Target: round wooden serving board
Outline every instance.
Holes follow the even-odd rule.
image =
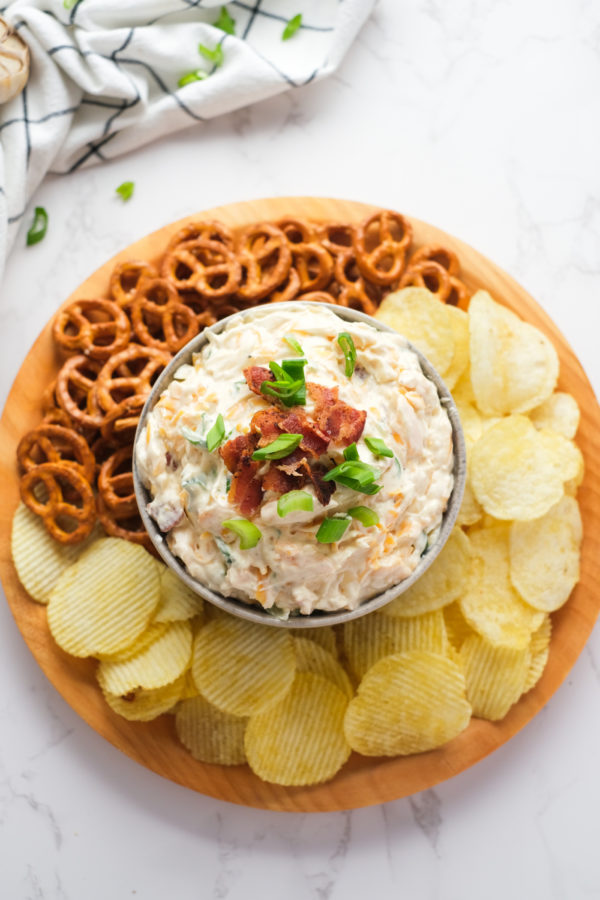
[[[586,473],[579,495],[584,527],[580,581],[565,607],[553,616],[553,633],[549,660],[541,680],[497,724],[475,719],[461,735],[439,750],[402,758],[367,758],[354,755],[335,778],[326,784],[303,788],[284,788],[261,781],[247,766],[227,767],[203,764],[193,759],[176,738],[172,716],[165,715],[150,723],[131,723],[113,713],[104,702],[94,676],[95,661],[71,658],[57,647],[48,631],[45,608],[32,601],[19,583],[10,555],[11,521],[19,499],[16,464],[16,446],[21,435],[39,423],[41,393],[55,375],[59,362],[52,343],[50,323],[45,327],[26,358],[13,385],[0,424],[0,491],[3,501],[0,513],[0,576],[17,625],[41,668],[63,697],[92,728],[133,759],[165,777],[204,794],[240,804],[276,810],[319,811],[347,809],[380,803],[421,791],[466,769],[500,746],[533,718],[565,679],[588,638],[600,609],[600,411],[591,387],[575,355],[549,317],[513,279],[472,248],[428,224],[413,220],[415,245],[440,242],[457,252],[465,281],[471,290],[486,288],[498,300],[546,333],[557,348],[561,363],[559,387],[576,396],[582,415],[577,441],[585,457]],[[359,202],[298,197],[258,200],[211,209],[201,214],[236,228],[257,221],[292,216],[342,222],[362,220],[373,208]],[[128,259],[157,260],[173,232],[198,214],[167,226],[128,247],[95,272],[65,302],[82,297],[107,296],[110,273],[117,262]]]

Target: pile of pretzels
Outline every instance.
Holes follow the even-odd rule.
[[[428,246],[411,253],[412,227],[398,212],[379,210],[357,225],[336,222],[318,223],[292,218],[255,224],[234,232],[218,221],[192,221],[174,235],[158,263],[131,261],[119,263],[112,272],[106,298],[79,299],[60,309],[53,323],[53,339],[64,361],[42,400],[43,421],[21,439],[17,449],[21,496],[25,504],[42,519],[49,534],[64,545],[84,541],[99,520],[107,533],[152,548],[136,507],[132,471],[133,441],[141,410],[153,384],[173,355],[207,326],[232,313],[259,304],[303,299],[337,304],[373,315],[386,293],[407,286],[428,287],[441,301],[467,308],[470,293],[461,280],[457,255],[443,246]]]

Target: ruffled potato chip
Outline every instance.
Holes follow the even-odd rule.
[[[576,400],[568,393],[559,391],[554,393],[539,406],[530,411],[529,416],[537,429],[548,429],[556,432],[569,439],[573,439],[578,429],[580,418],[580,411]]]
[[[290,690],[296,670],[296,659],[292,639],[287,632],[266,627],[233,617],[212,620],[198,632],[194,642],[192,672],[199,693],[224,712],[243,717],[261,712],[279,701]]]
[[[338,652],[336,634],[332,626],[324,626],[316,628],[311,628],[302,633],[302,636],[318,644],[331,653],[337,658]]]
[[[537,683],[541,677],[545,668],[549,655],[552,626],[550,615],[546,615],[540,627],[532,636],[530,646],[531,661],[523,690],[524,693],[532,689]]]
[[[475,632],[463,616],[459,601],[455,602],[443,608],[443,612],[448,640],[455,650],[459,650],[467,637],[472,636]]]
[[[508,309],[495,302],[487,292],[479,291],[471,298],[469,308],[471,380],[478,408],[485,414],[501,416],[510,413],[523,413],[535,408],[545,401],[553,392],[558,377],[559,363],[555,348],[545,335],[535,327],[523,321]]]
[[[203,599],[193,591],[170,569],[166,567],[161,567],[160,574],[160,582],[161,600],[153,618],[154,622],[166,622],[181,621],[201,617],[203,612]]]
[[[445,545],[431,566],[414,584],[398,597],[382,608],[381,612],[388,617],[408,617],[439,609],[455,600],[461,593],[470,570],[471,555],[469,540],[464,532],[458,526],[451,533]]]
[[[104,698],[113,711],[129,721],[150,721],[165,713],[170,712],[181,698],[184,686],[184,676],[180,676],[176,681],[153,690],[137,689],[123,696],[112,694],[108,692],[103,692]]]
[[[167,631],[168,623],[158,623],[151,621],[147,628],[139,635],[134,642],[121,650],[111,654],[95,654],[99,660],[105,660],[113,662],[123,662],[135,655],[143,652],[160,637]]]
[[[563,495],[564,472],[560,470],[547,437],[535,428],[527,417],[518,415],[504,418],[485,431],[472,447],[470,465],[470,479],[475,497],[486,512],[498,519],[525,521],[538,518],[548,511]]]
[[[509,556],[509,527],[505,522],[472,531],[470,535],[473,556],[471,576],[459,601],[461,611],[465,619],[474,630],[492,645],[520,649],[528,646],[532,632],[539,627],[543,619],[543,614],[535,610],[521,599],[510,581]]]
[[[330,680],[344,692],[349,698],[353,696],[354,692],[348,675],[332,653],[313,641],[305,638],[295,637],[293,640],[296,657],[297,671],[312,672]]]
[[[443,656],[425,651],[412,651],[388,656],[379,660],[366,674],[359,686],[357,695],[349,704],[344,725],[347,740],[354,751],[367,756],[386,756],[407,755],[432,749],[443,745],[465,729],[470,721],[471,709],[466,697],[464,676],[458,664]]]
[[[524,690],[531,662],[531,653],[528,645],[520,649],[493,646],[482,637],[475,635],[466,639],[461,647],[460,656],[466,679],[467,696],[472,706],[474,716],[493,721],[503,718],[511,707],[519,698]]]
[[[454,353],[452,361],[444,376],[444,380],[449,390],[453,389],[469,365],[469,317],[465,311],[452,305],[445,305],[446,315],[450,323],[454,340]]]
[[[122,696],[138,688],[149,690],[159,688],[171,683],[182,675],[190,663],[192,648],[192,632],[189,622],[175,622],[168,625],[164,633],[140,652],[123,661],[101,661],[97,671],[97,679],[103,691]]]
[[[177,709],[175,716],[175,725],[178,738],[194,758],[207,763],[225,765],[239,765],[247,761],[244,746],[244,737],[248,719],[231,715],[218,709],[200,695],[189,699],[182,700]]]
[[[82,657],[116,653],[133,643],[146,628],[159,602],[160,592],[158,568],[152,556],[141,546],[116,538],[102,538],[97,541],[72,565],[64,571],[50,597],[48,605],[48,624],[53,637],[62,649],[75,656]]]
[[[251,717],[248,723],[245,736],[245,749],[248,762],[253,771],[263,780],[282,785],[293,786],[313,784],[329,780],[343,766],[351,752],[344,734],[344,717],[348,704],[348,697],[330,681],[311,672],[298,672],[287,695],[268,709]]]
[[[578,504],[574,498],[566,496],[542,517],[530,522],[516,522],[511,525],[509,546],[510,556],[510,575],[512,583],[522,598],[531,606],[544,612],[551,612],[559,608],[566,602],[579,578],[580,547],[582,536],[582,524]]]
[[[52,538],[46,529],[41,518],[33,513],[21,502],[14,513],[11,536],[11,548],[12,558],[20,581],[25,589],[33,599],[42,604],[47,604],[51,593],[63,572],[80,557],[85,550],[101,535],[95,529],[90,536],[80,544],[70,545],[62,544]]]
[[[445,304],[441,303],[431,292],[424,288],[414,287],[407,287],[385,296],[374,317],[393,328],[402,334],[425,355],[442,377],[450,369],[455,353],[455,342],[453,326]]]

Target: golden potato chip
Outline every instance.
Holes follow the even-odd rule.
[[[582,524],[577,501],[571,497],[565,496],[542,517],[530,522],[514,522],[510,528],[510,575],[512,583],[522,598],[531,606],[544,612],[554,611],[565,603],[579,578],[580,545],[582,537]]]
[[[454,355],[451,363],[444,376],[444,380],[449,390],[453,389],[469,365],[469,352],[470,348],[469,337],[469,317],[465,311],[451,305],[445,305],[446,316],[449,320],[454,338]]]
[[[105,660],[113,662],[120,662],[128,660],[131,657],[144,651],[167,631],[168,623],[158,623],[151,621],[147,628],[139,635],[134,642],[121,650],[111,654],[95,654],[99,660]]]
[[[563,478],[557,468],[547,441],[525,416],[509,416],[490,427],[472,447],[470,463],[470,479],[475,497],[486,512],[498,519],[524,521],[538,518],[550,509],[563,495]]]
[[[410,651],[381,658],[365,675],[359,686],[357,696],[350,701],[344,723],[346,737],[353,750],[367,756],[384,756],[407,755],[432,749],[443,745],[461,732],[469,723],[471,708],[466,698],[464,674],[456,663],[441,655],[425,651]]]
[[[441,303],[431,292],[424,288],[414,287],[407,287],[389,294],[384,298],[375,315],[376,318],[401,333],[425,355],[443,378],[450,367],[454,358],[455,344],[453,329],[445,304]]]
[[[478,440],[483,432],[482,415],[472,403],[458,403],[455,399],[466,443],[471,444]]]
[[[505,647],[493,646],[483,638],[476,635],[467,638],[461,647],[460,654],[466,681],[467,696],[472,706],[474,716],[493,721],[503,718],[511,707],[519,698],[523,692],[531,662],[531,654],[528,646],[518,649]]]
[[[576,444],[562,435],[550,430],[540,430],[539,435],[541,440],[547,450],[549,456],[552,460],[557,475],[565,482],[583,478],[584,464],[582,453]]]
[[[429,568],[414,584],[398,597],[382,608],[381,612],[388,617],[408,617],[439,609],[455,600],[461,593],[470,570],[471,556],[469,540],[462,530],[456,526],[451,533],[445,545]]]
[[[116,662],[105,660],[101,661],[97,670],[97,679],[103,691],[122,696],[139,687],[148,690],[158,688],[171,683],[182,675],[190,663],[192,648],[192,632],[190,624],[186,621],[170,623],[165,632],[146,648],[125,660]]]
[[[248,719],[231,715],[218,709],[200,695],[189,699],[182,700],[177,709],[175,717],[175,724],[178,737],[194,758],[207,763],[225,765],[239,765],[245,763],[246,757],[244,746],[244,736]]]
[[[323,626],[321,627],[308,629],[298,634],[318,644],[331,653],[336,657],[338,654],[336,634],[332,626]]]
[[[338,686],[348,697],[352,697],[354,692],[348,675],[332,653],[313,641],[302,637],[293,638],[296,657],[297,671],[312,672],[328,679]]]
[[[473,525],[480,521],[483,515],[483,509],[475,497],[471,484],[470,470],[471,464],[471,449],[474,442],[465,437],[467,468],[465,485],[462,503],[456,521],[456,525],[468,527]]]
[[[530,646],[531,661],[523,690],[524,693],[532,689],[541,677],[545,668],[549,655],[551,634],[552,628],[550,615],[546,615],[539,629],[532,634]]]
[[[116,653],[131,644],[146,628],[159,602],[160,590],[158,569],[152,556],[141,546],[116,538],[100,538],[76,562],[63,572],[49,599],[48,608],[48,621],[50,630],[57,643],[67,652],[79,657]]]
[[[296,659],[291,636],[285,631],[251,623],[234,616],[226,619],[215,619],[199,631],[194,642],[192,673],[199,693],[220,709],[233,715],[246,716],[261,712],[280,700],[290,688],[296,671]]]
[[[153,622],[168,622],[188,620],[194,617],[202,617],[203,609],[203,599],[193,591],[170,569],[166,567],[161,567],[160,580],[161,600],[153,618]]]
[[[499,523],[491,526],[471,531],[470,536],[473,557],[471,575],[459,600],[462,614],[471,627],[493,645],[521,649],[529,645],[531,633],[539,627],[543,619],[543,614],[535,610],[521,599],[510,581],[509,556],[509,526],[505,523]]]
[[[191,668],[184,673],[184,685],[181,696],[181,699],[189,699],[200,695],[199,693],[194,680]]]
[[[454,649],[459,651],[466,638],[475,633],[469,624],[463,616],[459,602],[456,601],[442,609],[448,638]]]
[[[291,786],[315,784],[332,778],[350,756],[350,749],[344,735],[343,722],[348,703],[348,697],[329,680],[310,672],[298,672],[289,692],[278,702],[263,712],[250,716],[245,735],[245,749],[248,762],[253,771],[262,779],[277,784]]]
[[[410,650],[425,650],[442,654],[446,652],[448,644],[443,615],[440,610],[411,617],[390,617],[384,614],[384,609],[344,623],[343,630],[344,652],[351,672],[359,680],[382,657]]]
[[[468,405],[475,406],[475,396],[472,387],[470,369],[470,362],[455,385],[451,392],[457,406],[464,406]]]
[[[569,439],[573,439],[579,426],[580,412],[577,402],[569,393],[559,391],[554,393],[539,406],[530,411],[529,415],[536,428],[552,430]]]
[[[552,394],[558,377],[559,365],[556,350],[546,336],[535,327],[521,320],[514,313],[494,301],[486,291],[479,291],[470,299],[469,310],[471,381],[478,408],[487,415],[504,415],[508,413],[523,413],[537,407]]]
[[[108,692],[103,692],[104,699],[114,712],[131,721],[149,721],[156,718],[160,715],[171,711],[180,699],[184,685],[184,675],[170,684],[151,690],[138,689],[130,692],[124,696],[115,695]]]
[[[14,513],[11,536],[11,550],[13,562],[20,581],[25,589],[33,599],[42,604],[47,604],[51,593],[62,574],[101,534],[95,529],[86,540],[79,544],[71,545],[61,544],[50,536],[45,527],[41,518],[33,513],[21,502]]]

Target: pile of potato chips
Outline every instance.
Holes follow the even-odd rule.
[[[58,645],[73,656],[97,658],[97,679],[109,707],[129,720],[147,721],[170,711],[179,739],[197,760],[224,765],[248,764],[261,779],[281,785],[306,785],[330,780],[354,751],[367,756],[409,755],[441,746],[460,733],[474,716],[497,721],[540,679],[550,650],[551,613],[565,603],[578,579],[582,526],[575,494],[583,476],[583,457],[573,441],[580,415],[572,396],[554,391],[558,375],[558,356],[546,337],[480,291],[471,300],[468,313],[443,304],[424,289],[411,287],[385,297],[376,317],[401,331],[430,358],[452,391],[460,413],[468,451],[468,482],[457,525],[436,561],[413,587],[380,611],[333,628],[326,626],[296,633],[252,624],[205,605],[174,574],[138,545],[93,533],[83,547],[56,544],[39,521],[22,503],[14,516],[12,554],[21,581],[34,600],[47,605],[49,628]]]

